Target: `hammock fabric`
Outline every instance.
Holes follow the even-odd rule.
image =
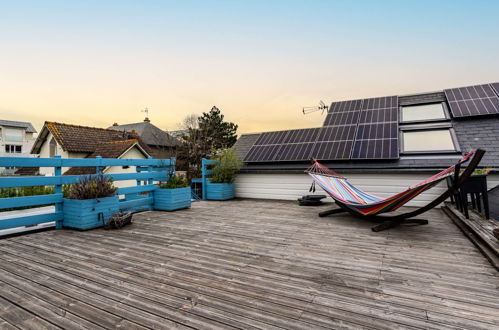
[[[309,174],[317,184],[333,198],[337,203],[355,213],[366,216],[371,216],[396,210],[420,194],[436,185],[447,177],[453,174],[455,170],[456,164],[409,188],[402,192],[387,198],[382,198],[365,192],[349,183],[346,178],[338,174],[315,160],[313,160],[313,165],[304,172]],[[465,162],[474,154],[470,152],[460,160],[458,164]]]

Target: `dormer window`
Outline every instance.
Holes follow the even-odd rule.
[[[419,130],[410,130],[402,132],[403,150],[405,152],[452,152],[457,150],[452,136],[450,128],[441,128],[443,129]]]
[[[459,147],[445,102],[435,102],[427,104],[404,105],[400,107],[400,114],[401,118],[399,127],[400,131],[401,147],[401,153],[411,154],[418,153],[446,153],[459,151]]]
[[[439,102],[441,103],[422,104],[418,105],[412,105],[402,106],[401,113],[401,122],[418,122],[423,121],[444,120],[449,119],[448,113],[444,104],[445,103]]]

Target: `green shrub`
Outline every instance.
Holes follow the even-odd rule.
[[[167,182],[168,183],[162,184],[161,183],[160,188],[163,189],[172,189],[188,187],[189,185],[189,183],[187,179],[173,175],[175,176],[171,176]]]
[[[485,168],[483,169],[479,169],[473,170],[475,171],[471,174],[474,175],[488,175],[491,171],[491,169],[489,168]]]
[[[116,192],[117,188],[113,184],[113,179],[107,178],[101,174],[96,175],[82,176],[78,182],[69,186],[67,189],[67,198],[72,199],[76,199],[80,200],[102,198],[114,196]]]
[[[218,163],[213,168],[213,174],[211,178],[211,183],[233,183],[236,175],[243,163],[240,161],[235,153],[235,148],[229,148],[227,149],[222,149],[217,152],[214,158]]]
[[[0,198],[19,197],[41,195],[54,194],[54,187],[36,186],[32,186],[30,187],[26,187],[4,188],[0,188]],[[38,205],[36,206],[31,206],[11,208],[4,209],[0,209],[0,212],[3,212],[17,210],[39,207],[45,206],[43,205]]]

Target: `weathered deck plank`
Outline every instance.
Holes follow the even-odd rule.
[[[63,328],[110,328],[118,326],[129,328],[201,328],[288,329],[361,328],[484,329],[499,328],[498,273],[444,214],[437,209],[426,214],[429,226],[402,227],[379,233],[370,232],[370,223],[347,216],[317,218],[318,208],[299,207],[289,202],[248,200],[222,202],[198,202],[191,209],[175,212],[148,212],[137,214],[133,225],[118,231],[95,230],[83,232],[65,230],[42,232],[0,240],[0,326]]]

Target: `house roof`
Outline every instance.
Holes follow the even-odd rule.
[[[12,127],[23,128],[29,133],[35,133],[37,132],[31,123],[27,122],[12,121],[6,120],[0,120],[0,126],[7,126]]]
[[[147,144],[151,146],[164,147],[172,147],[179,146],[180,142],[169,134],[154,125],[153,126],[148,119],[142,122],[120,125],[114,125],[109,127],[108,130],[123,131],[130,132],[134,132]]]
[[[103,158],[119,158],[129,150],[135,146],[140,149],[145,156],[150,156],[140,145],[138,139],[127,139],[129,140],[115,141],[105,142],[98,146],[95,151],[86,158],[95,158],[100,155]],[[93,167],[73,167],[64,173],[64,175],[78,175],[95,174],[97,170]]]
[[[46,140],[49,132],[53,135],[59,145],[67,152],[92,153],[104,143],[115,141],[121,141],[136,138],[143,149],[150,153],[149,149],[146,144],[137,136],[131,133],[92,127],[53,122],[46,121],[39,135],[32,148],[32,153],[39,153],[41,147]]]
[[[456,162],[466,152],[480,148],[485,149],[486,153],[480,165],[484,167],[490,167],[495,171],[499,171],[499,126],[499,115],[493,115],[476,117],[454,118],[451,113],[450,123],[454,130],[461,152],[411,155],[401,153],[399,159],[386,159],[338,160],[332,159],[320,160],[326,165],[337,170],[366,172],[399,171],[408,172],[433,171],[448,167]],[[246,162],[240,172],[259,173],[277,172],[288,173],[301,173],[310,165],[310,161],[276,161]],[[425,104],[437,102],[447,102],[444,91],[424,93],[398,96],[398,106]],[[237,155],[243,160],[257,140],[263,133],[243,134],[238,140],[235,146]]]

